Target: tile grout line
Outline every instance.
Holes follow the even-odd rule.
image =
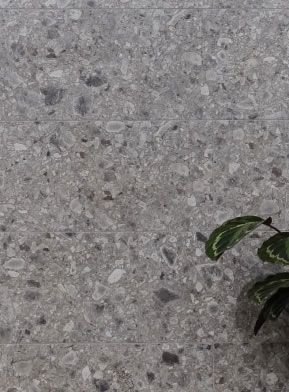
[[[180,344],[186,346],[190,346],[196,348],[201,348],[204,346],[200,343],[191,344],[191,341],[178,340],[174,340],[154,341],[156,342],[148,341],[137,341],[133,342],[119,341],[112,341],[96,340],[94,341],[84,341],[52,342],[32,342],[4,343],[0,343],[0,347],[19,346],[43,346],[56,345],[60,346],[87,345],[96,345],[100,344],[107,345],[134,346],[138,346],[136,345],[147,347],[160,345],[171,344]]]
[[[43,231],[39,230],[33,230],[29,231],[29,234],[38,234],[43,235],[48,233],[52,234],[56,234],[65,235],[67,238],[67,240],[72,240],[73,237],[67,236],[66,232],[67,234],[72,232],[76,234],[74,235],[81,234],[92,234],[107,235],[128,234],[155,234],[164,233],[168,235],[172,234],[176,235],[177,234],[183,234],[192,231],[184,228],[184,230],[176,229],[174,232],[172,229],[156,230],[157,229],[151,230],[142,230],[138,231],[134,230],[123,231],[125,230],[105,231],[92,231],[70,230],[65,231],[53,230],[48,229]],[[19,234],[28,235],[28,232],[23,230],[8,230],[4,231],[0,231],[3,235],[12,233]],[[261,233],[271,233],[272,231],[268,229],[264,229]],[[209,263],[199,264],[202,265],[210,265]]]
[[[212,343],[208,342],[207,344],[203,343],[192,343],[191,340],[179,340],[175,339],[173,340],[151,341],[137,341],[133,342],[119,341],[120,340],[114,341],[97,340],[91,341],[71,341],[63,342],[59,341],[49,342],[22,342],[0,343],[0,347],[19,346],[48,346],[53,345],[58,346],[91,345],[106,345],[111,346],[115,345],[124,346],[141,346],[150,347],[169,344],[178,344],[195,348],[203,350],[205,346],[211,345],[212,351],[214,351]],[[233,347],[246,346],[250,345],[250,342],[244,341],[245,342],[228,343],[226,342],[220,343],[220,347]],[[262,342],[258,342],[256,345],[261,347],[265,344],[271,345],[270,343]],[[274,343],[288,345],[288,341],[279,341]],[[214,367],[216,364],[214,362]]]
[[[91,341],[71,341],[63,342],[59,341],[51,342],[18,342],[4,343],[0,343],[0,347],[19,346],[43,346],[56,345],[60,346],[87,345],[96,345],[101,344],[105,345],[136,346],[147,346],[147,347],[160,345],[173,344],[180,344],[185,346],[189,346],[194,348],[203,350],[205,346],[211,345],[213,351],[213,346],[211,342],[206,343],[192,343],[191,340],[179,340],[175,339],[173,340],[151,341],[137,341],[133,342],[119,341],[120,340],[114,341],[97,340]],[[250,344],[250,342],[222,343],[221,341],[220,346],[223,347],[227,347],[246,346]],[[283,344],[288,345],[288,341],[281,341],[277,344]],[[260,346],[264,346],[264,342],[260,342],[256,345]],[[265,344],[271,345],[270,344],[265,342]]]
[[[167,118],[145,119],[124,119],[122,118],[118,119],[112,118],[104,119],[100,119],[96,117],[90,117],[86,119],[47,119],[25,120],[0,120],[0,124],[33,123],[36,125],[41,125],[41,123],[57,123],[61,122],[66,123],[86,123],[94,121],[96,122],[105,123],[116,121],[127,123],[142,123],[147,122],[153,123],[166,121],[169,122],[206,122],[248,122],[252,123],[265,122],[288,122],[289,118],[260,118],[252,120],[253,119],[239,119],[219,118],[215,118],[200,119],[187,117],[181,118]]]
[[[215,152],[213,150],[211,156],[212,171],[211,169],[212,183],[212,194],[214,195],[214,192],[216,188],[216,182],[215,178],[216,172],[214,161]],[[214,328],[213,346],[212,350],[213,348],[213,391],[215,392],[214,385],[214,347],[215,329],[218,329],[216,328],[218,327]],[[216,200],[215,196],[210,196],[213,198],[213,199],[212,203],[214,207],[216,204]],[[202,48],[202,56],[203,54],[203,46]],[[203,15],[202,17],[202,24],[203,22]],[[210,193],[211,195],[211,192]],[[205,255],[205,252],[204,253]],[[209,263],[209,260],[208,261]]]
[[[180,11],[185,10],[208,11],[206,10],[221,11],[268,11],[283,11],[289,10],[289,7],[266,7],[261,8],[251,7],[236,8],[226,7],[190,7],[192,6],[184,7],[151,7],[139,6],[137,7],[93,7],[95,8],[87,7],[72,7],[58,8],[54,8],[28,7],[0,7],[0,12],[5,11],[31,11],[58,12],[62,11],[63,12],[71,10],[76,10],[96,12],[100,10],[112,11],[117,10],[121,10],[125,11],[132,10],[173,10]]]

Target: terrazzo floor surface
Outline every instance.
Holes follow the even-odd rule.
[[[289,226],[288,204],[289,102],[289,2],[284,0],[0,0],[0,392],[289,392],[289,317],[284,315],[278,323],[268,324],[256,339],[251,336],[257,309],[245,298],[245,286],[258,276],[277,270],[258,261],[254,250],[269,233],[263,228],[214,264],[204,255],[204,242],[212,229],[226,219],[242,214],[271,215],[276,226],[283,229]]]

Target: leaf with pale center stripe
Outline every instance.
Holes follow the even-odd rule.
[[[278,233],[267,240],[266,240],[258,250],[258,255],[261,260],[274,263],[281,264],[289,264],[289,232],[281,232],[283,233]]]
[[[278,289],[283,288],[289,288],[289,273],[279,273],[274,275],[270,275],[266,277],[263,281],[259,281],[255,283],[253,287],[249,290],[248,295],[255,300],[259,304],[265,301],[274,294],[275,294]]]
[[[219,227],[213,231],[206,243],[206,254],[209,258],[213,260],[217,260],[225,251],[231,248],[247,235],[263,223],[268,221],[268,219],[264,220],[265,219],[255,216],[242,216],[229,220],[225,222]]]
[[[267,319],[277,320],[280,315],[285,308],[289,301],[289,288],[281,288],[272,296],[268,299],[260,313],[256,322],[254,329],[254,334],[256,335]]]

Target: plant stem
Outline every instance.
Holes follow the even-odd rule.
[[[269,227],[279,233],[280,233],[282,232],[270,223],[272,223],[272,219],[271,217],[267,219],[263,224]]]
[[[266,225],[271,228],[277,232],[279,233],[283,233],[281,231],[272,225],[270,224]]]

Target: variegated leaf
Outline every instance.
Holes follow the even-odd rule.
[[[258,250],[258,255],[261,260],[274,263],[283,264],[289,264],[289,232],[281,232],[283,233],[278,233],[267,240],[266,240]]]
[[[259,281],[255,283],[253,287],[249,290],[248,295],[252,298],[258,303],[262,303],[274,294],[278,289],[283,288],[289,288],[289,273],[285,272],[286,273],[279,273],[274,275],[270,275],[263,280],[264,281]]]
[[[280,315],[285,308],[289,301],[289,288],[281,288],[272,296],[267,300],[264,306],[259,315],[254,328],[254,334],[256,335],[267,319],[276,320]]]
[[[265,219],[255,216],[242,216],[229,220],[225,222],[219,227],[213,231],[206,243],[206,254],[209,258],[213,260],[217,260],[225,251],[231,248],[236,244],[243,238],[259,226],[264,223],[268,221],[268,219],[264,220]]]

